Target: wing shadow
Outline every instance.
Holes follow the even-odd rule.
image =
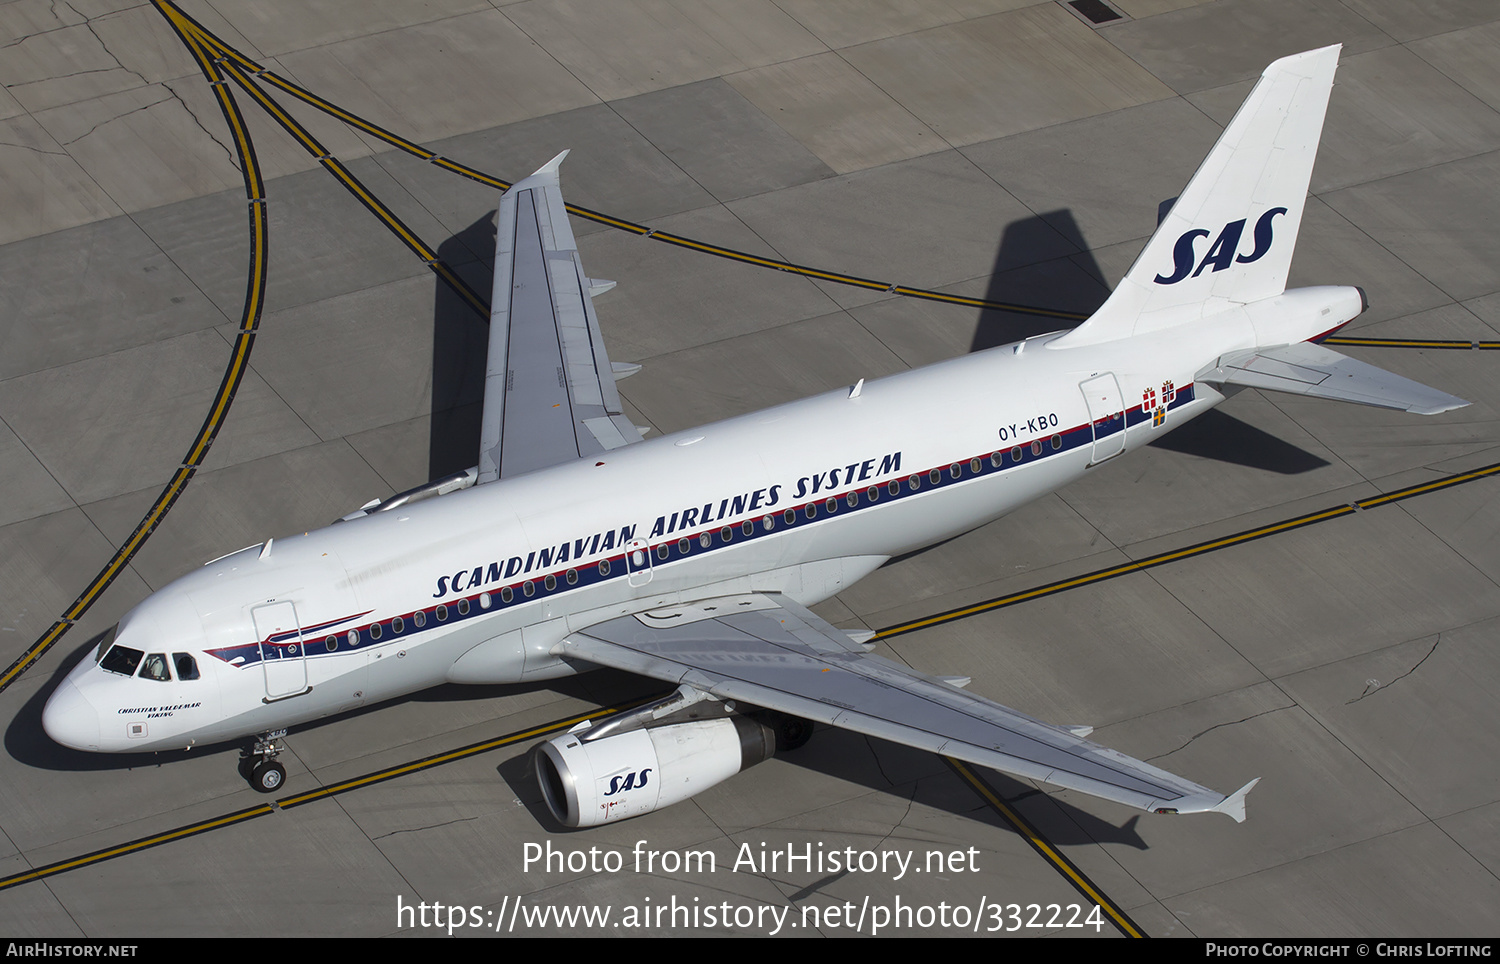
[[[1300,474],[1328,466],[1328,462],[1314,454],[1217,409],[1213,409],[1151,443],[1152,447],[1226,463],[1287,475]]]
[[[434,287],[433,326],[433,365],[431,383],[431,420],[428,479],[436,479],[475,466],[479,449],[488,337],[488,319],[480,317],[473,308],[446,284],[439,280]],[[494,212],[490,212],[442,243],[438,248],[439,257],[461,274],[474,290],[487,297],[490,291],[495,244]]]

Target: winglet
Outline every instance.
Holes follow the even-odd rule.
[[[569,155],[570,150],[563,150],[531,175],[510,187],[508,193],[523,189],[533,188],[539,185],[559,185],[559,174],[561,162]]]
[[[546,174],[557,175],[562,161],[569,155],[571,149],[564,149],[546,164],[532,175]]]
[[[1249,782],[1239,790],[1225,798],[1219,805],[1211,808],[1209,812],[1216,812],[1223,813],[1231,817],[1237,823],[1243,823],[1246,816],[1246,796],[1257,784],[1260,778],[1256,777]]]

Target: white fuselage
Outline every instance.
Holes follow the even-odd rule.
[[[837,391],[251,548],[211,562],[152,595],[121,620],[112,643],[147,654],[191,655],[198,678],[129,676],[86,658],[64,680],[43,713],[48,735],[74,748],[108,752],[159,750],[233,739],[286,727],[450,681],[492,683],[559,677],[578,670],[551,652],[569,633],[620,615],[728,593],[776,592],[809,606],[838,592],[892,557],[981,526],[1205,411],[1224,397],[1193,377],[1222,353],[1255,345],[1264,335],[1243,309],[1195,325],[1071,349],[1048,349],[1051,334]],[[1314,335],[1329,319],[1307,306],[1298,337]]]

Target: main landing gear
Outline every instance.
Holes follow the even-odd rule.
[[[257,736],[251,749],[242,751],[239,767],[240,773],[256,791],[263,793],[273,793],[282,788],[286,778],[286,768],[275,761],[275,757],[286,747],[276,741],[287,734],[287,729],[280,729]]]

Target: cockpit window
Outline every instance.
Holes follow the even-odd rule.
[[[119,645],[115,645],[109,650],[100,663],[101,667],[105,670],[127,676],[132,676],[144,655],[142,651]]]
[[[173,653],[173,660],[178,680],[195,680],[199,678],[199,671],[194,657],[187,653]],[[333,641],[333,636],[328,638]],[[330,651],[334,648],[330,646]]]
[[[162,681],[171,681],[165,654],[161,653],[151,653],[145,658],[140,671],[141,678]]]
[[[96,663],[100,662],[113,643],[118,629],[117,623],[104,633],[96,650],[95,659]]]

